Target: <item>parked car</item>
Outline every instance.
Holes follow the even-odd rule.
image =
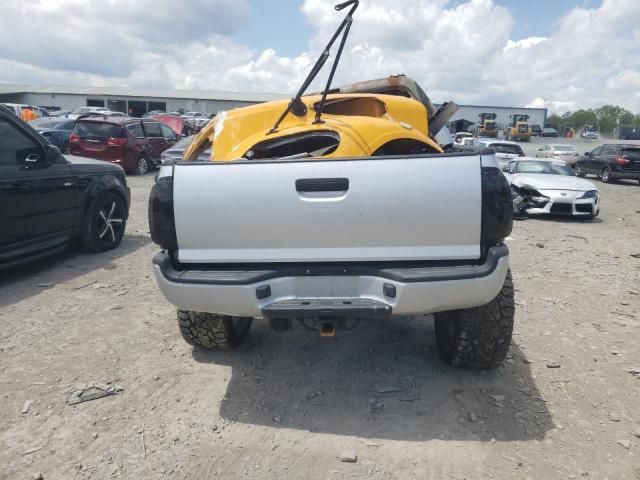
[[[518,157],[522,157],[525,155],[520,145],[514,142],[492,139],[483,139],[476,144],[480,147],[485,147],[493,149],[500,168],[502,169],[508,165],[511,160]]]
[[[75,109],[70,112],[72,113],[67,114],[66,117],[72,119],[76,119],[80,117],[85,115],[96,114],[109,115],[112,111],[108,109],[103,107],[97,107],[87,106],[85,107],[80,107]]]
[[[162,110],[152,110],[148,112],[144,114],[143,114],[142,118],[147,118],[151,117],[155,115],[161,114],[165,114],[166,112]]]
[[[150,119],[143,119],[112,117],[89,117],[78,120],[70,137],[70,154],[84,156],[119,164],[129,173],[142,175],[148,172],[150,168],[161,165],[161,153],[175,143],[179,138],[173,130],[163,123]]]
[[[572,145],[565,144],[547,144],[538,149],[535,156],[538,158],[554,158],[564,160],[572,166],[580,155]]]
[[[190,112],[186,112],[180,116],[186,119],[191,118],[208,118],[208,114],[200,112],[192,111],[188,111]]]
[[[78,239],[88,249],[97,252],[118,247],[124,234],[128,214],[130,194],[122,167],[85,158],[65,156],[27,124],[18,118],[7,108],[0,106],[0,206],[0,268],[4,268],[59,252]]]
[[[587,126],[582,129],[580,136],[583,139],[598,139],[598,132],[596,128],[594,127]]]
[[[73,110],[67,110],[59,109],[61,110],[51,111],[49,113],[49,117],[65,117],[73,112],[71,111]]]
[[[75,120],[71,119],[54,117],[39,118],[31,122],[32,127],[52,144],[58,147],[63,153],[67,152],[69,145],[69,137],[75,125]]]
[[[543,137],[559,137],[559,135],[558,131],[554,128],[548,127],[544,127],[541,133],[542,138]]]
[[[1,104],[6,107],[19,118],[22,118],[22,114],[24,109],[28,108],[32,110],[34,114],[36,119],[39,118],[46,117],[49,115],[46,110],[36,106],[24,104],[8,103]]]
[[[462,140],[466,138],[472,138],[474,137],[472,133],[468,132],[458,132],[454,134],[453,139],[453,143],[459,145],[463,143]]]
[[[596,186],[591,182],[577,177],[571,167],[564,161],[553,159],[540,159],[524,157],[510,162],[508,167],[506,176],[511,186],[515,213],[531,215],[543,215],[554,214],[588,218],[592,218],[598,215],[600,207],[599,193]]]
[[[182,118],[182,117],[166,114],[157,114],[150,117],[165,124],[171,128],[178,136],[189,136],[193,134],[195,130],[193,126],[189,121]]]
[[[163,162],[168,161],[180,161],[183,159],[183,155],[188,146],[193,142],[195,135],[191,135],[182,138],[169,148],[162,153],[161,158]],[[197,158],[198,161],[210,161],[211,157],[211,148],[209,143],[209,148],[202,151]]]
[[[606,144],[586,153],[577,159],[575,166],[576,174],[583,177],[589,174],[597,175],[605,184],[616,179],[636,179],[640,180],[640,146],[631,144]]]
[[[535,125],[531,125],[532,136],[538,136],[538,138],[541,134],[542,130],[540,125],[534,124]]]

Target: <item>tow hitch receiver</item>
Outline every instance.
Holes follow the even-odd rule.
[[[321,319],[320,333],[322,337],[329,337],[333,338],[336,337],[336,324],[334,319]]]

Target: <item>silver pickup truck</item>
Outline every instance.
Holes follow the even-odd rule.
[[[433,154],[360,158],[242,160],[230,162],[173,162],[162,167],[149,199],[149,216],[152,238],[163,250],[153,258],[156,280],[167,299],[178,307],[179,328],[189,344],[212,348],[235,347],[245,339],[254,318],[267,319],[275,330],[286,330],[295,319],[327,336],[360,320],[387,318],[392,315],[435,314],[436,340],[441,357],[450,365],[480,368],[493,368],[505,358],[511,341],[514,312],[514,294],[508,263],[508,248],[502,243],[512,228],[512,201],[509,188],[491,149],[475,153]]]

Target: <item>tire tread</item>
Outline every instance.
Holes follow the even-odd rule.
[[[482,369],[488,369],[495,368],[503,362],[507,355],[511,343],[514,321],[515,306],[514,299],[514,289],[510,270],[508,271],[501,291],[492,301],[479,307],[436,314],[436,338],[441,356],[446,362],[455,367]],[[441,322],[455,322],[456,329],[453,341],[447,345],[443,335],[438,333],[446,327]]]

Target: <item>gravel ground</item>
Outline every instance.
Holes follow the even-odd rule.
[[[264,322],[256,322],[246,345],[233,352],[208,352],[191,348],[179,337],[174,310],[158,291],[149,265],[156,248],[149,240],[145,203],[154,176],[129,178],[134,200],[126,237],[118,250],[97,256],[75,250],[42,263],[0,273],[0,479],[152,478],[365,479],[549,479],[584,478],[617,480],[640,478],[640,372],[640,318],[640,184],[629,180],[606,185],[593,178],[602,195],[602,212],[596,220],[532,219],[516,223],[509,242],[517,305],[515,335],[507,363],[493,372],[453,370],[438,360],[431,317],[401,317],[385,322],[367,322],[331,341],[297,327],[283,335],[269,331]],[[75,386],[92,382],[122,386],[120,394],[70,406],[64,401]],[[575,142],[581,152],[597,145]],[[524,148],[533,153],[540,138]],[[355,454],[354,464],[340,461]]]

